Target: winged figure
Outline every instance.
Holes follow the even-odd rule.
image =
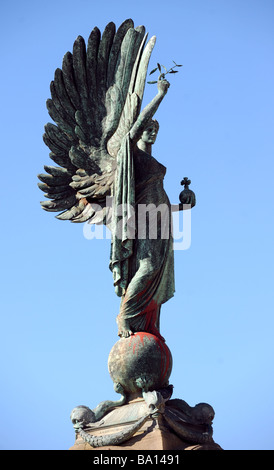
[[[170,217],[166,218],[167,234],[164,238],[161,233],[160,221],[156,209],[156,236],[152,237],[136,228],[136,219],[141,213],[140,208],[150,204],[157,208],[161,205],[170,208],[170,203],[163,187],[163,181],[166,170],[151,154],[151,146],[155,141],[159,126],[157,122],[152,119],[168,89],[170,83],[159,77],[157,94],[149,104],[141,111],[148,64],[155,42],[155,36],[148,41],[144,26],[134,27],[133,20],[126,20],[117,30],[112,22],[107,25],[102,35],[98,28],[94,28],[88,39],[87,46],[81,35],[75,40],[72,53],[68,52],[64,56],[62,69],[58,68],[50,85],[51,97],[47,102],[48,113],[55,123],[48,123],[45,127],[44,141],[51,151],[50,157],[58,166],[44,166],[46,173],[38,176],[40,180],[39,186],[49,200],[41,202],[43,210],[59,213],[56,218],[77,223],[85,222],[110,225],[112,234],[110,262],[116,294],[121,297],[121,306],[117,319],[119,336],[126,337],[138,331],[146,331],[159,336],[159,317],[161,305],[174,295],[173,247],[170,226]],[[121,207],[127,207],[127,216],[121,226]],[[108,198],[112,199],[112,214],[110,222]],[[132,230],[128,230],[132,223]]]

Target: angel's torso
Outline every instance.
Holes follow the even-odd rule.
[[[134,153],[135,188],[135,192],[136,204],[140,203],[145,204],[153,204],[157,205],[165,203],[171,205],[163,186],[163,182],[166,172],[166,167],[160,163],[152,156],[137,148]]]

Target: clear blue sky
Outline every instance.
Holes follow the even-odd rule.
[[[183,176],[190,177],[197,197],[197,206],[192,212],[192,243],[188,251],[175,251],[176,295],[162,309],[161,330],[172,352],[174,364],[170,381],[174,386],[174,397],[183,399],[193,406],[200,402],[209,402],[215,409],[214,438],[224,449],[274,449],[273,360],[273,154],[274,97],[273,93],[274,5],[272,0],[221,0],[119,1],[12,0],[1,3],[1,149],[2,161],[1,208],[1,404],[1,449],[67,449],[74,443],[74,433],[69,417],[72,408],[81,403],[93,408],[102,400],[117,398],[107,368],[108,353],[118,338],[115,320],[120,303],[113,290],[111,273],[108,268],[110,240],[85,240],[82,226],[56,220],[53,214],[42,211],[38,202],[44,198],[37,186],[37,176],[50,161],[47,148],[42,141],[43,127],[49,120],[45,104],[54,72],[79,34],[86,39],[95,25],[102,30],[110,20],[118,25],[130,16],[136,25],[143,24],[151,36],[156,34],[157,42],[151,60],[151,69],[158,62],[168,65],[174,60],[185,65],[171,79],[171,88],[157,115],[160,131],[153,153],[167,168],[165,186],[172,203],[177,203]],[[154,88],[148,84],[144,104],[151,99]]]

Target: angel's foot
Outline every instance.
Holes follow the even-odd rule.
[[[131,330],[130,327],[129,323],[125,320],[124,319],[122,320],[119,319],[118,322],[118,336],[122,337],[120,338],[125,338],[129,337],[134,334]]]
[[[134,333],[129,329],[119,329],[118,334],[118,336],[122,338],[126,338],[132,336]]]

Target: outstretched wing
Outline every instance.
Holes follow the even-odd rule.
[[[156,38],[151,39],[145,48],[146,36],[144,26],[134,28],[133,20],[126,20],[117,31],[113,22],[107,25],[101,37],[100,29],[96,28],[91,32],[87,45],[81,35],[75,41],[72,53],[66,53],[63,60],[62,70],[58,68],[50,85],[51,97],[47,102],[48,113],[55,123],[48,123],[45,127],[44,141],[51,151],[50,158],[59,166],[44,166],[46,174],[37,175],[41,182],[37,184],[49,200],[41,203],[44,210],[54,212],[61,212],[56,218],[75,222],[106,223],[107,210],[106,197],[111,195],[116,167],[116,157],[122,140],[135,121],[140,111],[148,63]]]

